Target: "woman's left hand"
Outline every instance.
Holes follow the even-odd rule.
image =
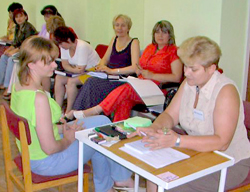
[[[178,137],[178,134],[172,130],[170,130],[167,132],[163,132],[163,130],[161,129],[159,129],[155,132],[149,132],[146,137],[143,137],[142,142],[146,142],[145,147],[148,147],[152,149],[150,150],[154,150],[171,147],[175,146],[175,143]]]
[[[152,71],[146,70],[141,70],[140,73],[144,78],[149,79],[154,79],[152,77],[154,73],[150,72]]]
[[[84,122],[83,122],[79,124],[78,123],[78,119],[73,122],[75,123],[70,124],[68,123],[63,125],[66,126],[66,129],[71,129],[77,131],[83,130],[85,128],[83,126]]]
[[[107,72],[105,73],[111,74],[111,69],[104,65],[98,65],[100,66],[96,67],[96,71],[103,72]]]

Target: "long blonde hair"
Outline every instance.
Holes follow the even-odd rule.
[[[39,36],[32,36],[28,38],[22,43],[20,50],[20,54],[19,58],[20,68],[18,75],[19,80],[21,85],[27,85],[29,84],[30,74],[30,70],[28,66],[29,63],[35,63],[38,61],[42,60],[46,64],[50,59],[54,60],[58,57],[59,53],[58,47],[51,41]]]

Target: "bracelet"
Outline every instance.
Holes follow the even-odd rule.
[[[120,69],[117,70],[118,74],[120,73]]]
[[[74,111],[73,114],[76,119],[80,119],[85,118],[85,116],[83,112],[84,111],[79,110],[81,111]]]
[[[175,147],[179,147],[180,145],[181,138],[179,137],[181,137],[178,133],[178,137],[175,143]]]

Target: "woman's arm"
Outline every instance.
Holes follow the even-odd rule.
[[[5,55],[9,55],[9,51],[10,52],[16,48],[13,46],[11,46],[7,48],[4,52]]]
[[[223,87],[218,95],[215,106],[213,114],[214,124],[214,135],[208,136],[182,136],[181,143],[181,147],[187,148],[195,150],[204,152],[209,151],[219,150],[223,151],[227,149],[234,135],[237,126],[239,114],[240,104],[240,100],[239,95],[234,85],[229,84]]]
[[[179,123],[179,113],[182,95],[183,95],[183,88],[186,82],[185,80],[184,80],[174,97],[169,105],[164,112],[159,115],[150,127],[144,128],[137,128],[137,131],[129,135],[128,137],[133,137],[136,135],[144,136],[141,133],[141,131],[147,134],[155,133],[159,130],[161,130],[165,127],[169,129],[173,128],[175,126]]]
[[[115,37],[113,37],[110,42],[108,48],[105,53],[105,54],[101,60],[100,61],[96,68],[97,68],[98,71],[98,68],[102,66],[102,67],[105,66],[106,66],[110,59],[110,57],[112,50],[113,45]]]
[[[62,65],[64,69],[64,70],[74,73],[84,73],[85,71],[86,65],[82,66],[73,66],[69,64],[68,60],[62,60]]]
[[[53,128],[51,116],[51,112],[48,99],[46,95],[38,92],[36,95],[35,101],[36,125],[36,130],[37,134],[42,150],[48,155],[61,151],[67,148],[75,139],[75,130],[71,129],[66,130],[66,128],[64,128],[64,138],[60,140],[55,140],[54,134],[53,132]]]
[[[182,62],[178,59],[171,63],[171,66],[172,74],[163,74],[155,73],[151,71],[147,70],[141,70],[141,73],[144,78],[149,79],[155,80],[161,83],[174,82],[180,82],[183,74],[183,66]]]
[[[16,49],[12,49],[12,50],[8,52],[9,56],[15,55],[14,54],[19,52],[19,48],[14,48]]]

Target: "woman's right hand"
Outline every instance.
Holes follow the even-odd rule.
[[[152,127],[138,127],[135,132],[131,133],[132,134],[127,135],[127,138],[131,138],[137,135],[142,136],[143,136],[143,132],[144,133],[147,135],[149,133],[155,133],[156,131],[156,129]]]
[[[63,128],[63,132],[64,138],[68,140],[71,143],[75,141],[75,132],[76,132],[83,129],[83,123],[77,124],[78,120],[75,120],[73,124],[70,124],[64,123]]]

